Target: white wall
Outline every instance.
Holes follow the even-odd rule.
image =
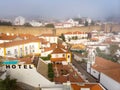
[[[24,69],[22,65],[22,67],[20,70],[18,66],[16,69],[7,69],[7,73],[10,74],[11,77],[17,79],[18,82],[22,82],[29,85],[36,87],[38,87],[39,83],[41,87],[49,86],[54,85],[53,83],[48,80],[36,71],[36,68],[33,66],[32,65],[33,69],[29,69],[28,67],[28,69]]]
[[[120,90],[120,83],[119,83],[111,78],[102,73],[101,72],[100,83],[105,86],[108,90]]]
[[[91,73],[91,66],[90,62],[87,62],[87,72],[90,73]]]
[[[40,48],[38,42],[32,42],[34,43],[29,43],[24,45],[24,54],[26,55],[25,47],[27,47],[27,52],[28,54],[34,53],[40,53]],[[31,47],[31,53],[30,52],[30,45]]]
[[[66,54],[64,53],[63,52],[62,54],[52,54],[51,57],[54,58],[61,58],[66,58]],[[64,54],[64,57],[63,56],[63,54]]]
[[[92,67],[91,70],[91,76],[92,74],[95,78],[99,79],[99,75],[100,73],[94,69]]]
[[[9,56],[17,56],[15,55],[19,56],[19,52],[18,54],[19,50],[19,46],[12,46],[14,47],[10,47],[6,48],[6,54]],[[10,52],[10,54],[7,53]],[[16,49],[16,54],[15,52]]]
[[[54,51],[52,50],[49,51],[41,53],[41,56],[45,57],[52,53]]]
[[[82,58],[79,56],[75,54],[74,55],[74,59],[78,61],[82,61]]]
[[[4,56],[4,48],[0,48],[0,56]]]

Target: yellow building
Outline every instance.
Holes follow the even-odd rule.
[[[59,47],[55,48],[51,54],[51,60],[50,58],[51,62],[61,62],[59,63],[63,62],[70,63],[71,61],[71,53],[64,49]]]

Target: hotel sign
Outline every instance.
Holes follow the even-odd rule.
[[[6,69],[33,69],[34,67],[34,65],[30,64],[14,64],[12,65],[5,65]]]

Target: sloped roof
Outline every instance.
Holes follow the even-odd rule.
[[[81,90],[81,88],[89,88],[91,90],[103,90],[103,89],[100,85],[96,83],[97,84],[89,84],[91,83],[87,84],[82,83],[84,84],[79,84],[75,83],[77,84],[71,84],[72,89],[75,90]]]
[[[53,62],[60,61],[66,61],[66,58],[51,58],[52,63]]]
[[[82,44],[76,44],[78,45],[73,45],[71,48],[71,49],[75,49],[82,50],[86,48],[86,46]]]
[[[54,49],[52,53],[53,54],[63,53],[67,53],[65,51],[58,47]]]
[[[120,82],[120,64],[112,62],[113,61],[107,60],[105,59],[100,57],[96,57],[95,64],[91,67],[93,68],[100,72],[101,72],[110,77],[118,82]]]
[[[50,34],[42,34],[42,36],[47,37],[58,37],[56,35]]]
[[[20,45],[32,42],[41,42],[43,40],[41,39],[28,39],[26,40],[22,40],[9,42],[2,43],[1,42],[0,47],[10,47],[18,45]]]
[[[14,35],[9,35],[2,33],[0,33],[0,40],[12,40],[16,38],[18,36]]]
[[[35,36],[30,34],[10,34],[8,35],[4,33],[1,33],[0,36],[0,40],[13,40],[17,38],[18,37],[24,39],[24,38],[28,39],[35,38]]]

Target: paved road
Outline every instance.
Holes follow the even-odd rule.
[[[84,63],[80,64],[80,62],[75,60],[76,59],[72,59],[72,63],[78,70],[80,72],[84,75],[85,75],[85,76],[89,82],[94,82],[92,83],[96,82],[96,79],[92,77],[88,72],[87,74],[86,68],[86,64]]]

